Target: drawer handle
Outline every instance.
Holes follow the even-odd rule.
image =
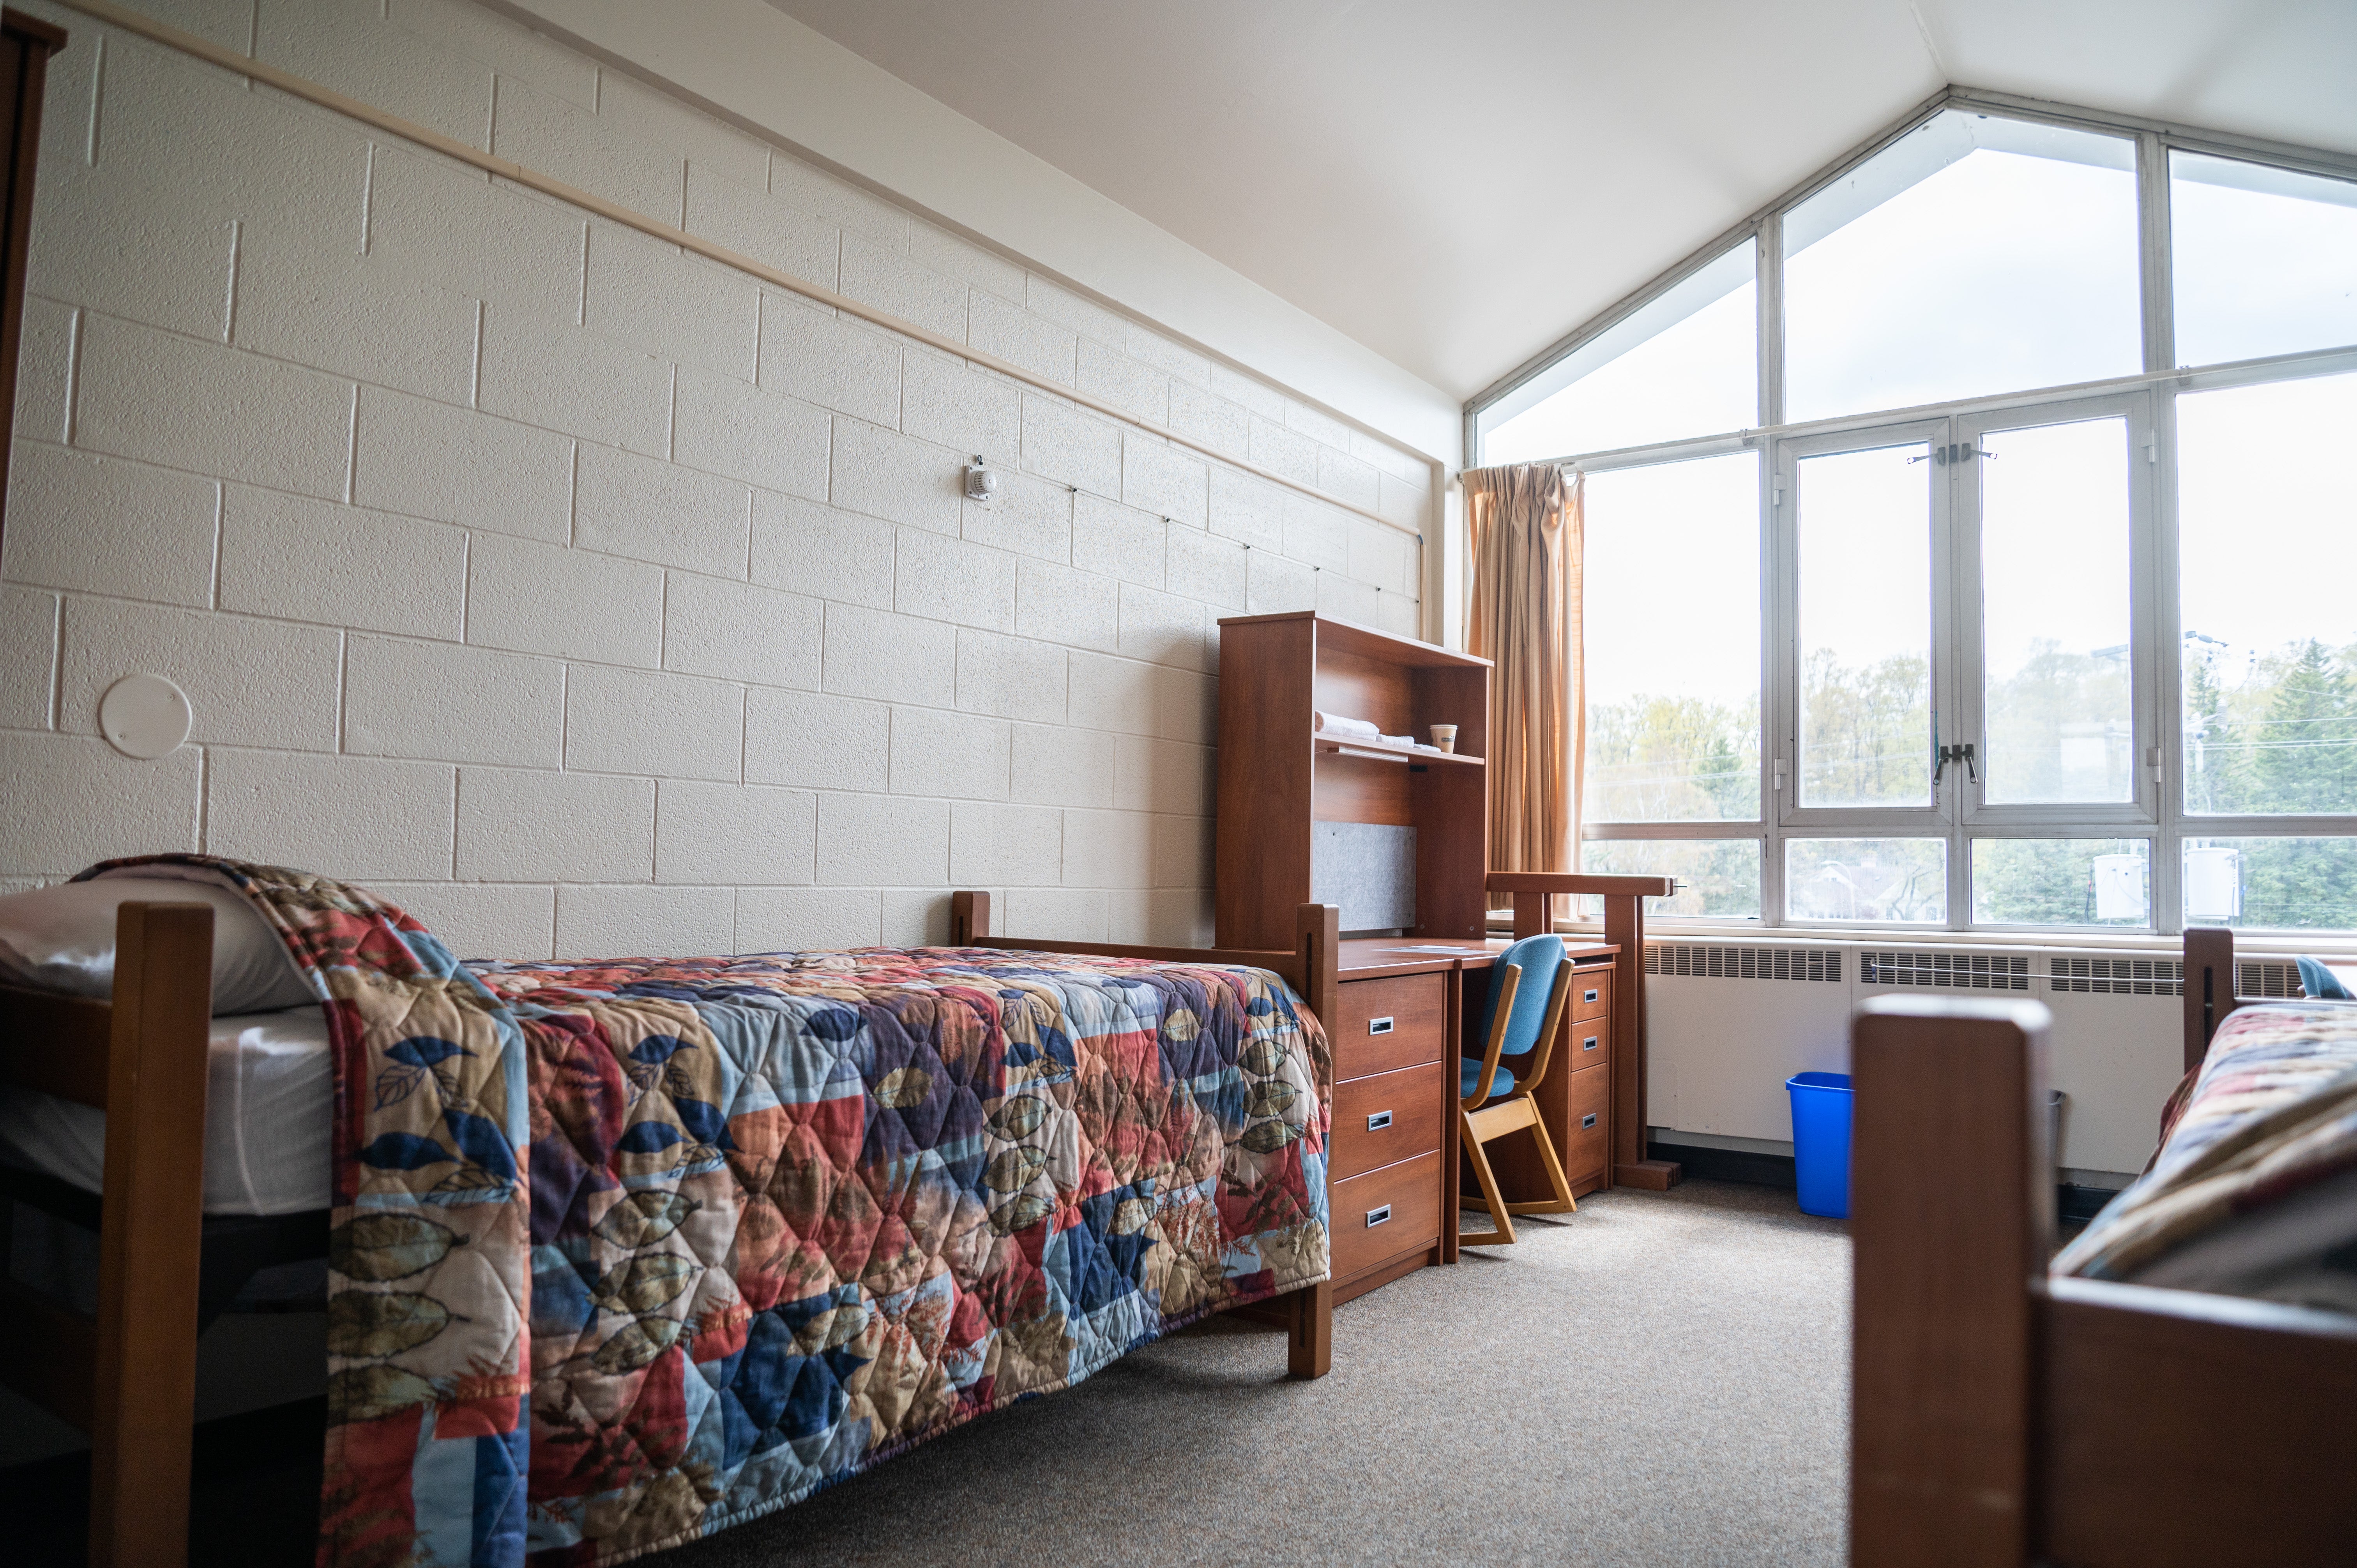
[[[1585,1038],[1582,1044],[1582,1051],[1592,1051],[1598,1047],[1598,1036],[1589,1036]]]
[[[1391,1205],[1387,1204],[1366,1212],[1366,1226],[1372,1228],[1388,1222],[1392,1218],[1393,1209]]]
[[[1583,999],[1585,1004],[1592,1004],[1598,1001],[1600,993],[1598,988],[1589,988],[1585,991]]]
[[[1394,1019],[1390,1015],[1385,1016],[1371,1018],[1369,1022],[1369,1032],[1371,1036],[1387,1035],[1394,1030]]]
[[[1583,1130],[1593,1129],[1597,1123],[1598,1113],[1587,1113],[1583,1116],[1581,1125]]]
[[[1367,1129],[1371,1132],[1380,1131],[1389,1128],[1393,1122],[1393,1112],[1387,1110],[1381,1112],[1371,1114],[1367,1117]]]

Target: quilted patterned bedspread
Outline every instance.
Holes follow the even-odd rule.
[[[2051,1265],[2054,1273],[2131,1281],[2184,1248],[2242,1219],[2267,1211],[2357,1168],[2357,1004],[2310,1001],[2265,1004],[2236,1009],[2219,1025],[2204,1060],[2172,1097],[2164,1117],[2159,1149],[2147,1173],[2112,1201]]]
[[[928,949],[581,963],[457,962],[418,922],[361,889],[287,869],[176,855],[94,867],[218,880],[244,893],[281,933],[326,1000],[337,1073],[329,1301],[330,1405],[321,1563],[609,1563],[770,1511],[986,1412],[1079,1380],[1128,1350],[1200,1316],[1326,1278],[1325,1155],[1330,1069],[1323,1033],[1282,982],[1268,972],[985,950]]]

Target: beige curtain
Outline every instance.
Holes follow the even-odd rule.
[[[1461,475],[1472,561],[1467,650],[1493,661],[1489,736],[1490,870],[1566,872],[1577,869],[1579,793],[1585,748],[1583,641],[1581,626],[1584,481],[1550,464],[1472,470]]]

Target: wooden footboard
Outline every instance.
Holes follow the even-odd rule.
[[[2047,1277],[2054,1200],[2045,1109],[2047,1009],[2038,1004],[1890,996],[1861,1005],[1854,1023],[1853,1235],[1855,1240],[1851,1558],[1858,1565],[2068,1563],[2082,1568],[2312,1563],[2345,1560],[2357,1538],[2357,1321],[2260,1301]],[[2188,1018],[2197,996],[2188,965]]]
[[[101,1217],[100,1310],[92,1323],[9,1281],[0,1282],[0,1375],[17,1390],[91,1434],[91,1563],[167,1564],[185,1562],[198,1332],[213,909],[203,903],[125,903],[119,907],[113,996],[104,1004],[0,986],[0,1079],[100,1108],[108,1113]]]
[[[1302,904],[1296,912],[1297,947],[1291,950],[1207,949],[1027,939],[996,934],[992,928],[992,898],[987,892],[963,890],[952,894],[950,945],[991,947],[1130,958],[1163,962],[1251,966],[1277,972],[1308,1004],[1322,1025],[1334,1019],[1339,981],[1339,909],[1331,905]],[[1332,1284],[1328,1280],[1277,1298],[1288,1333],[1288,1372],[1296,1378],[1315,1379],[1328,1374],[1331,1360]]]

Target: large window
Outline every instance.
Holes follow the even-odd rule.
[[[1562,461],[1581,473],[1586,493],[1584,868],[1674,876],[1656,916],[1810,926],[2173,932],[2190,921],[2291,931],[2357,931],[2357,494],[2341,477],[2357,414],[2357,162],[2070,116],[2050,124],[1957,95],[1848,167],[1762,215],[1750,238],[1700,260],[1470,412],[1480,462]]]

